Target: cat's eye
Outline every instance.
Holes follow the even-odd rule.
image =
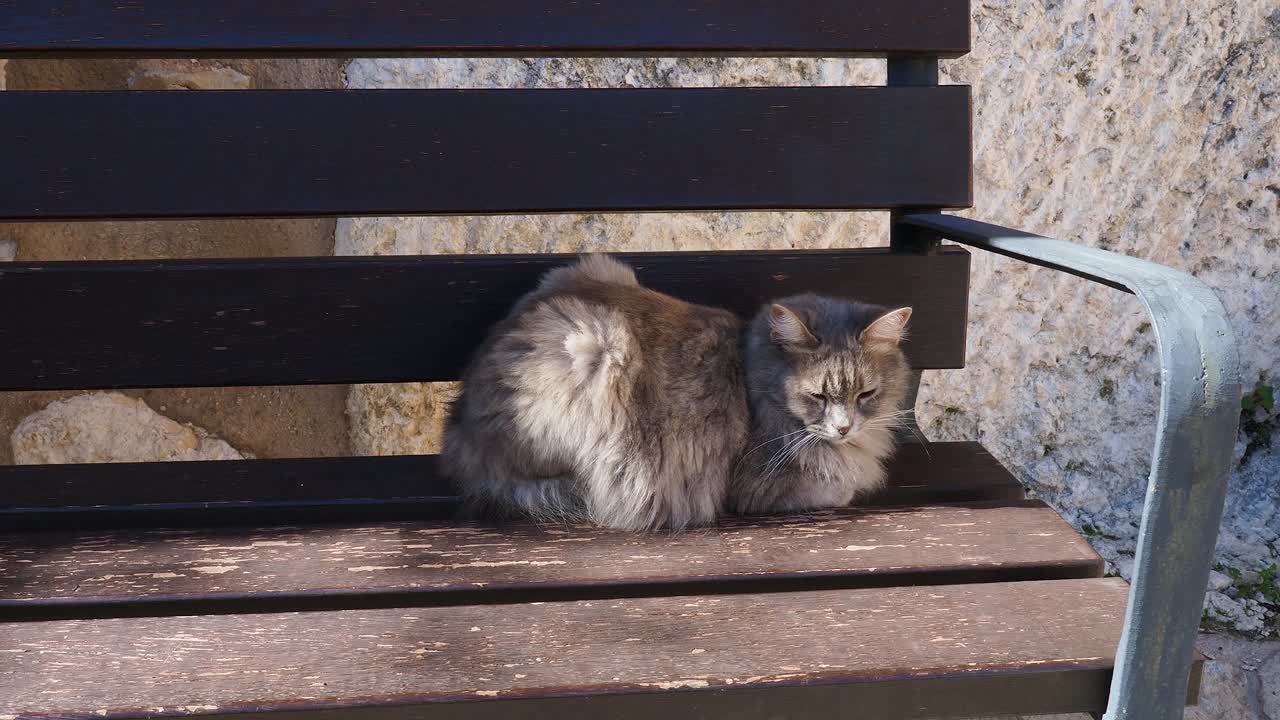
[[[857,402],[862,403],[866,402],[874,398],[878,394],[879,388],[876,388],[864,391],[857,396]]]
[[[817,401],[823,402],[827,401],[825,395],[821,393],[811,392],[808,393],[809,397]]]

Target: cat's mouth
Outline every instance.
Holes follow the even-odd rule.
[[[866,432],[878,426],[876,423],[863,420],[854,422],[842,433],[839,428],[820,427],[813,432],[832,446],[854,445],[866,438]]]
[[[860,433],[861,428],[854,428],[843,434],[836,431],[830,430],[823,428],[811,428],[808,432],[831,445],[837,446],[852,443]]]

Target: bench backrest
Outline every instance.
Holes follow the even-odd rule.
[[[631,211],[794,209],[931,209],[968,207],[972,198],[969,88],[937,85],[937,59],[968,51],[968,0],[798,0],[577,2],[568,0],[383,0],[223,0],[213,3],[143,0],[120,3],[0,1],[0,57],[164,57],[276,55],[690,55],[881,56],[889,58],[889,86],[879,87],[328,91],[1,92],[0,106],[0,220]],[[0,306],[28,308],[0,315],[0,390],[274,385],[454,379],[489,325],[548,268],[567,259],[555,256],[424,257],[0,264]],[[683,298],[749,312],[771,297],[807,289],[917,309],[907,353],[916,369],[963,366],[968,278],[968,253],[899,242],[885,249],[632,255],[645,283]],[[42,477],[67,480],[47,501],[63,508],[93,505],[104,475],[85,468],[45,468]],[[276,464],[272,472],[284,478],[301,467]]]

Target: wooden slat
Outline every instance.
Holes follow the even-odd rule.
[[[928,53],[954,57],[969,50],[968,0],[739,0],[729,3],[706,0],[669,0],[582,2],[571,0],[487,0],[481,3],[450,0],[276,0],[222,0],[196,3],[179,0],[130,0],[126,2],[79,2],[75,0],[0,0],[0,57],[48,54],[130,56],[356,55],[443,54],[575,55],[588,54],[876,55],[890,53]]]
[[[977,442],[938,442],[925,445],[905,444],[899,447],[889,465],[889,482],[885,488],[864,502],[869,505],[894,506],[946,503],[1019,500],[1025,497],[1024,486],[999,461]]]
[[[435,473],[435,456],[374,457],[200,462],[19,466],[0,466],[0,527],[14,530],[297,523],[441,518],[450,516],[458,507],[448,482]],[[882,506],[961,502],[1014,501],[1024,498],[1022,485],[976,442],[902,445],[890,463],[888,487],[866,504]]]
[[[1025,691],[1029,676],[1079,683],[1076,697],[1022,698],[1017,713],[1101,710],[1126,605],[1127,585],[1117,578],[905,588],[609,600],[517,605],[68,621],[0,625],[0,646],[7,651],[0,667],[0,691],[9,711],[25,717],[120,718],[150,714],[215,715],[272,710],[343,709],[342,717],[388,717],[394,705],[407,716],[410,707],[430,705],[435,713],[499,711],[545,717],[539,704],[497,705],[503,699],[578,698],[625,692],[632,706],[655,702],[654,694],[675,693],[687,712],[718,693],[756,690],[766,699],[770,691],[796,687],[841,686],[844,704],[876,717],[919,717],[918,697],[932,693],[934,684],[972,679],[971,691],[985,687],[981,679],[997,674],[1006,690]],[[877,684],[901,682],[895,701],[876,692]],[[1002,707],[989,696],[967,706]],[[889,704],[868,709],[868,699]]]
[[[98,263],[0,264],[0,306],[30,308],[27,312],[0,315],[0,390],[268,385],[449,380],[457,378],[472,351],[518,297],[534,288],[545,270],[574,261],[570,256],[461,256]],[[904,348],[916,368],[959,367],[964,359],[969,254],[950,248],[934,256],[894,254],[885,249],[785,252],[675,253],[627,256],[646,285],[690,301],[722,306],[749,317],[767,300],[802,291],[828,293],[891,306],[914,305],[911,338]]]
[[[0,536],[0,617],[32,619],[166,615],[500,603],[591,598],[711,594],[826,588],[847,588],[1100,577],[1103,563],[1087,542],[1051,509],[1036,500],[1010,505],[949,505],[873,510],[839,509],[795,515],[733,519],[715,528],[667,535],[611,532],[586,526],[480,525],[472,523],[420,522],[369,525],[126,531],[106,533],[41,533]]]
[[[218,216],[397,215],[420,213],[491,213],[594,210],[847,209],[915,206],[964,207],[970,204],[969,88],[949,87],[503,90],[107,92],[7,92],[0,96],[0,219],[43,219]]]

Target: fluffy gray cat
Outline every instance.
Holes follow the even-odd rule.
[[[911,309],[892,310],[812,295],[788,297],[764,307],[749,325],[725,310],[690,304],[640,286],[631,268],[606,256],[590,255],[574,265],[553,270],[491,332],[463,376],[462,393],[454,403],[445,430],[442,466],[474,513],[556,520],[587,520],[607,527],[634,530],[709,524],[725,508],[744,513],[796,510],[843,505],[883,484],[883,462],[893,450],[893,431],[908,384],[909,368],[899,346]]]

